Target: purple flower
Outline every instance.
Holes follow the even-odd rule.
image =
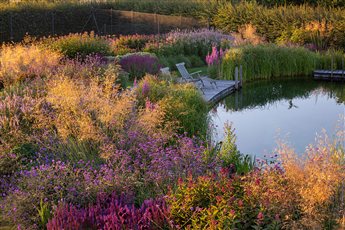
[[[127,72],[128,72],[130,76],[132,79],[136,78],[140,78],[144,76],[146,74],[156,74],[158,73],[161,66],[159,62],[158,58],[151,54],[147,53],[133,53],[135,54],[130,54],[126,55],[121,58],[120,63],[121,67]]]
[[[146,81],[144,81],[142,88],[142,94],[143,96],[147,96],[150,89],[150,86],[148,82]]]

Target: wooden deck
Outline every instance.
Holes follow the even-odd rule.
[[[313,73],[314,79],[319,80],[337,81],[345,81],[345,70],[314,70]]]
[[[201,88],[202,93],[203,97],[207,102],[211,104],[215,103],[236,90],[235,81],[229,80],[214,80],[207,77],[202,77],[205,86]],[[216,82],[216,88],[213,83],[211,85],[212,80]]]

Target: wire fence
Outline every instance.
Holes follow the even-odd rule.
[[[21,41],[26,34],[36,37],[55,35],[64,35],[70,33],[81,33],[87,31],[93,31],[99,35],[112,35],[120,34],[124,35],[133,34],[159,34],[168,32],[174,29],[190,29],[203,27],[206,26],[197,19],[180,16],[172,16],[156,14],[131,11],[124,11],[108,9],[98,9],[94,10],[69,13],[58,11],[32,12],[34,11],[15,13],[11,12],[0,17],[0,42]]]

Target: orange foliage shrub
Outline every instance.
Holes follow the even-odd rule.
[[[254,25],[250,24],[246,24],[238,28],[238,32],[237,33],[233,33],[232,35],[234,38],[234,44],[237,45],[249,44],[256,45],[264,43],[265,39],[259,35],[257,33],[256,28]]]

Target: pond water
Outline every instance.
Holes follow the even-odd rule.
[[[330,137],[335,134],[336,130],[345,128],[344,120],[340,118],[345,115],[345,85],[342,83],[318,82],[311,79],[307,80],[288,79],[286,80],[281,80],[259,81],[245,84],[241,90],[227,97],[214,106],[210,113],[212,121],[214,137],[214,141],[221,141],[224,136],[224,127],[225,123],[231,123],[237,137],[237,145],[239,150],[243,153],[249,154],[261,158],[272,153],[277,146],[277,140],[283,140],[293,147],[298,154],[302,154],[309,143],[310,144],[315,143],[316,134],[321,134],[323,128]]]

